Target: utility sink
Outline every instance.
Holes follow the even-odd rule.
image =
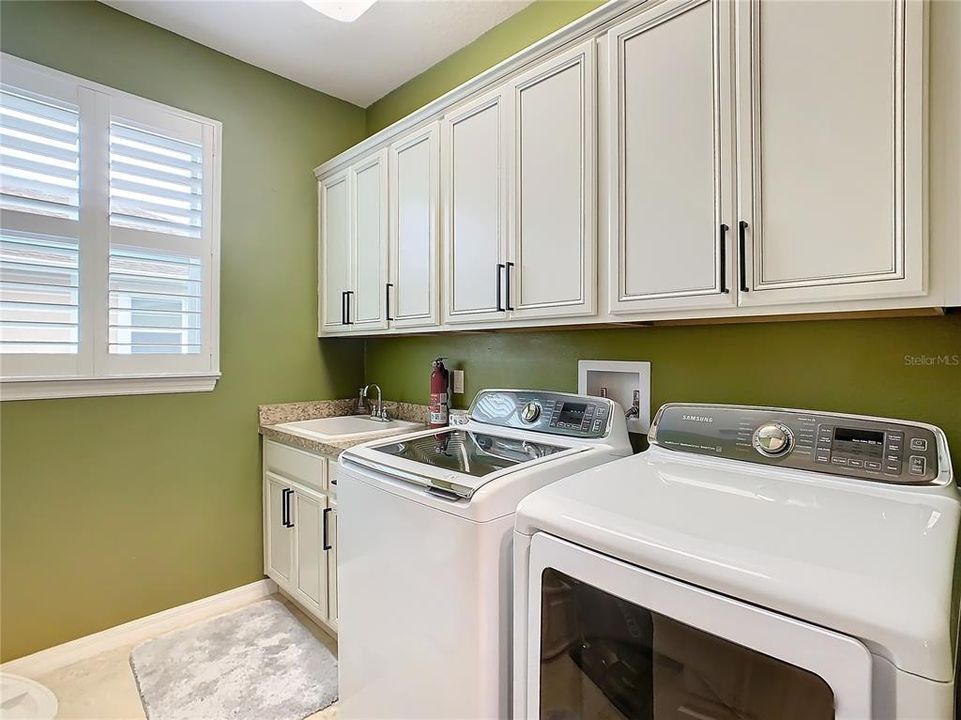
[[[314,440],[327,441],[357,440],[369,436],[393,432],[411,432],[424,428],[422,424],[394,419],[381,421],[364,416],[358,415],[324,418],[278,424],[277,428],[292,434]]]

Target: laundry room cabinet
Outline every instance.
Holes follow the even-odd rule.
[[[670,308],[733,306],[737,296],[730,292],[732,277],[728,261],[734,245],[729,230],[735,223],[731,125],[732,13],[730,4],[710,1],[680,2],[669,0],[610,29],[607,35],[609,86],[608,126],[610,135],[609,154],[604,160],[610,181],[610,310],[615,314]]]
[[[319,289],[320,309],[319,335],[329,335],[372,331],[388,327],[384,290],[388,281],[388,152],[384,149],[358,161],[342,172],[319,181],[320,218],[320,285]]]
[[[439,294],[439,278],[438,274],[440,193],[439,124],[435,122],[406,136],[391,145],[389,159],[389,282],[385,287],[384,296],[386,320],[391,328],[412,328],[436,326],[438,322]]]
[[[509,320],[547,318],[594,314],[596,303],[596,217],[595,44],[591,39],[523,73],[508,85],[511,163],[508,180],[510,216],[504,286],[504,301]]]
[[[445,323],[457,323],[505,320],[504,285],[507,272],[507,148],[508,118],[506,108],[508,96],[501,88],[446,115],[442,121],[442,183],[444,190],[443,244],[445,261],[444,274],[445,297],[443,318]]]
[[[264,440],[264,573],[277,583],[280,589],[306,611],[331,629],[336,630],[337,609],[336,594],[337,565],[336,560],[336,488],[328,483],[328,461],[324,458],[272,441]]]
[[[737,318],[791,314],[941,309],[961,294],[960,240],[928,215],[928,0],[819,0],[628,0],[600,7],[315,169],[320,189],[321,335],[371,334]],[[944,147],[941,115],[931,128]],[[943,78],[932,87],[944,97]]]
[[[496,91],[453,111],[443,119],[442,146],[445,220],[444,231],[446,294],[444,322],[451,323],[548,318],[593,314],[596,304],[596,218],[595,44],[592,39],[529,69]]]
[[[924,67],[925,3],[906,0],[795,2],[753,1],[735,3],[736,15],[738,163],[739,199],[737,235],[740,248],[740,305],[766,305],[919,295],[925,292],[926,245],[923,196],[924,174]]]

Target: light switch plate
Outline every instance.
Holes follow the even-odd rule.
[[[464,370],[453,370],[452,381],[452,392],[456,394],[464,394]]]

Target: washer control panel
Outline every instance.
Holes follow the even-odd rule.
[[[509,390],[483,390],[475,397],[469,413],[472,420],[489,424],[581,438],[603,438],[609,434],[613,403],[610,399],[541,391]]]
[[[890,483],[927,484],[934,482],[939,475],[938,436],[926,426],[903,421],[783,409],[717,405],[668,404],[658,411],[649,436],[650,443],[669,449],[804,470],[809,470]]]

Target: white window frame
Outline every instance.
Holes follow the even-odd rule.
[[[79,309],[80,331],[78,353],[67,355],[0,354],[0,401],[92,396],[211,391],[219,380],[220,233],[221,211],[221,153],[222,123],[55,70],[0,52],[3,83],[42,98],[67,102],[80,108],[80,212],[78,221],[3,209],[0,224],[5,230],[79,238],[80,254]],[[192,251],[201,246],[204,256],[201,352],[192,354],[109,354],[108,263],[111,243],[153,250]],[[109,225],[109,136],[111,119],[132,123],[141,129],[194,142],[203,146],[203,215],[200,240]]]

